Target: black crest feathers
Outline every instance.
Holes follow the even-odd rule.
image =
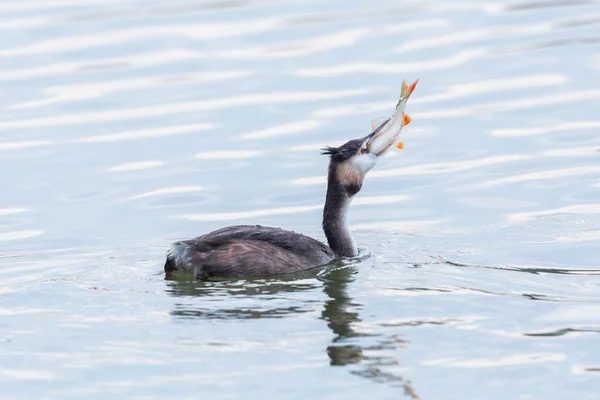
[[[339,149],[335,147],[328,146],[324,148],[323,147],[321,154],[323,155],[327,155],[331,156],[336,155]]]

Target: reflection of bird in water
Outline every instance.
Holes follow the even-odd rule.
[[[359,305],[353,303],[347,292],[347,284],[353,281],[353,271],[348,268],[344,268],[330,271],[323,280],[324,284],[323,291],[328,295],[329,299],[325,304],[321,315],[323,319],[327,321],[328,326],[335,335],[333,342],[327,349],[327,353],[330,359],[330,364],[339,366],[360,363],[364,357],[362,350],[359,346],[338,344],[346,339],[361,336],[361,334],[353,331],[352,324],[360,321],[358,313],[350,311],[349,308]]]
[[[367,335],[353,329],[352,325],[360,321],[358,312],[351,312],[350,307],[358,311],[360,304],[355,304],[347,291],[347,285],[353,280],[352,276],[356,271],[351,268],[341,268],[329,272],[324,279],[324,291],[330,299],[325,304],[321,317],[326,320],[329,327],[335,335],[331,345],[327,346],[327,353],[329,357],[331,366],[345,366],[351,364],[363,364],[362,368],[352,371],[354,375],[380,382],[402,387],[406,395],[413,400],[420,399],[410,381],[406,380],[403,376],[383,371],[380,366],[398,363],[395,359],[385,356],[369,356],[365,351],[373,350],[378,353],[385,349],[393,350],[398,347],[404,347],[405,340],[398,335],[387,338],[372,346],[366,347],[355,344],[344,344],[345,340]]]
[[[223,296],[231,299],[240,298],[250,300],[270,299],[277,296],[317,290],[320,285],[317,281],[313,281],[316,275],[313,271],[305,271],[288,275],[278,279],[266,279],[207,282],[200,282],[173,275],[168,278],[167,291],[170,295],[181,299],[170,314],[179,318],[193,318],[219,320],[224,319],[253,319],[282,318],[294,314],[313,311],[312,301],[290,306],[274,305],[273,301],[266,304],[257,304],[257,307],[245,306],[240,308],[234,307],[222,307]],[[195,303],[194,298],[202,298],[200,303]]]
[[[330,155],[327,190],[322,223],[328,246],[321,242],[301,234],[276,228],[257,225],[247,225],[229,226],[195,238],[174,243],[168,253],[164,272],[183,271],[192,272],[197,279],[206,279],[211,277],[262,276],[293,272],[324,265],[337,258],[354,257],[358,255],[357,248],[347,224],[346,217],[347,211],[352,199],[361,189],[365,175],[374,167],[378,159],[392,144],[389,139],[378,135],[385,123],[368,135],[359,139],[352,140],[337,148],[328,147],[324,150],[324,154]],[[371,152],[377,148],[377,153]]]
[[[326,350],[331,367],[336,368],[350,366],[352,374],[374,382],[400,388],[408,398],[415,400],[419,399],[411,382],[401,375],[386,371],[384,367],[399,364],[394,352],[406,344],[406,339],[396,332],[391,335],[369,334],[356,329],[356,325],[361,321],[360,315],[361,305],[354,300],[348,291],[348,286],[353,280],[357,270],[352,266],[356,261],[348,263],[337,263],[336,267],[321,273],[314,270],[287,275],[277,279],[267,278],[247,280],[208,282],[169,278],[167,293],[179,299],[171,313],[174,318],[219,320],[228,319],[242,320],[253,319],[284,318],[305,313],[314,313],[314,296],[309,295],[303,300],[294,300],[292,304],[261,300],[286,297],[293,298],[292,293],[313,292],[322,288],[327,297],[321,315],[334,336]],[[241,301],[242,307],[236,307],[230,303],[238,297]],[[361,342],[360,338],[370,337],[368,346]],[[229,300],[224,304],[223,296]],[[253,302],[249,303],[249,299],[257,299]]]

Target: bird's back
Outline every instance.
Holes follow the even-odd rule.
[[[323,243],[302,234],[277,228],[257,225],[237,225],[223,228],[190,240],[181,241],[174,243],[168,253],[165,268],[165,272],[180,270],[191,272],[199,279],[214,277],[259,276],[280,274],[303,270],[326,264],[335,258],[333,251]]]

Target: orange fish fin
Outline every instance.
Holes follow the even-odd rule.
[[[403,126],[409,125],[412,120],[408,115],[403,113]]]
[[[401,150],[405,149],[403,148],[405,147],[403,142],[399,142],[394,146],[397,148]]]

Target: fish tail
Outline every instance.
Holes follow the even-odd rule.
[[[419,80],[418,78],[416,81],[409,85],[408,86],[405,80],[402,81],[401,90],[401,99],[408,99],[408,98],[412,93],[416,87],[417,84]]]

